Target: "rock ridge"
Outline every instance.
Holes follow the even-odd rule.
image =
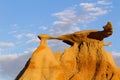
[[[16,80],[120,80],[120,68],[115,64],[111,54],[105,50],[104,50],[103,46],[107,46],[111,43],[105,44],[104,43],[104,38],[106,38],[112,35],[113,31],[111,22],[109,22],[104,26],[102,31],[95,30],[91,30],[79,31],[71,34],[67,34],[59,36],[51,36],[47,34],[40,34],[38,37],[41,41],[40,45],[38,47],[33,53],[31,57],[28,61],[23,69],[18,75],[15,79]],[[50,39],[56,39],[61,40],[69,45],[71,45],[72,46],[68,48],[62,53],[63,52],[58,52],[54,53],[48,45],[46,41],[46,40]]]

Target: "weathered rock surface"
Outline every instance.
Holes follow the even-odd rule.
[[[41,43],[38,47],[34,52],[33,54],[26,64],[24,68],[18,75],[15,80],[120,80],[120,68],[116,66],[112,57],[111,54],[103,49],[103,46],[110,45],[108,44],[104,44],[103,39],[112,35],[113,29],[112,30],[112,25],[109,21],[106,26],[105,24],[104,29],[103,31],[93,30],[88,30],[84,31],[76,32],[72,34],[68,34],[56,37],[47,35],[48,34],[42,34],[38,36],[41,41]],[[65,49],[64,53],[58,52],[54,54],[50,48],[48,46],[46,42],[47,39],[53,39],[64,40],[62,41],[68,44],[72,47]]]

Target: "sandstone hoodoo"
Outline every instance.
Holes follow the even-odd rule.
[[[103,46],[107,46],[111,43],[105,44],[103,40],[108,37],[112,35],[113,31],[111,22],[109,22],[104,26],[102,31],[96,30],[88,30],[76,32],[75,33],[58,36],[52,36],[45,34],[40,34],[38,37],[40,40],[41,41],[39,46],[38,47],[33,53],[31,57],[28,61],[23,69],[18,75],[15,80],[120,80],[120,68],[115,64],[111,54],[108,52],[104,50]],[[68,48],[66,48],[64,52],[58,52],[54,53],[48,45],[46,41],[49,39],[56,39],[61,40],[69,45],[72,45]]]

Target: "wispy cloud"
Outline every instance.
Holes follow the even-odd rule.
[[[19,34],[15,36],[18,40],[19,39],[23,38],[24,34],[22,33],[23,34]]]
[[[117,65],[120,66],[120,52],[112,52],[113,57]]]
[[[40,41],[37,37],[37,35],[36,34],[28,33],[29,34],[24,35],[30,39],[25,42],[27,43],[35,43]]]
[[[38,39],[36,34],[32,33],[20,33],[22,34],[17,34],[15,37],[19,40],[23,39],[27,39],[25,43],[28,43],[39,42],[39,39]]]
[[[35,34],[31,33],[27,33],[25,36],[30,38],[35,36]]]
[[[18,24],[12,24],[11,26],[10,24],[11,30],[11,31],[7,33],[10,34],[14,34],[18,32],[19,28],[20,28]]]
[[[26,43],[35,43],[41,41],[39,39],[35,37],[36,38],[29,39],[31,40],[26,41]]]
[[[14,47],[16,45],[14,43],[10,42],[0,42],[0,47]]]
[[[21,39],[25,37],[30,38],[34,37],[36,35],[33,33],[20,33],[22,34],[18,34],[15,36],[17,39]]]
[[[39,29],[42,30],[48,30],[48,26],[40,26]]]
[[[16,54],[9,54],[5,55],[1,54],[0,57],[0,61],[3,61],[7,59],[10,60],[15,59],[19,56]]]
[[[108,2],[105,0],[100,0],[96,3],[102,5],[108,5],[112,4],[112,2]]]
[[[108,13],[108,10],[100,7],[97,7],[97,4],[93,3],[81,3],[80,6],[83,7],[84,12],[86,12],[86,14],[84,14],[85,16],[88,20],[89,23],[91,21],[90,18],[93,20],[98,17],[107,13]],[[85,20],[82,22],[86,23],[88,21]],[[87,12],[88,12],[88,13],[87,14]],[[84,18],[83,17],[83,19],[84,19]]]
[[[71,8],[69,8],[65,10],[54,14],[54,16],[56,16],[59,20],[60,21],[56,21],[55,20],[54,25],[64,26],[68,27],[65,25],[71,24],[69,25],[73,26],[79,23],[86,23],[90,22],[96,18],[103,15],[108,13],[109,11],[109,9],[104,7],[108,6],[106,7],[110,6],[110,2],[108,2],[101,0],[103,1],[99,1],[95,3],[80,3],[80,5],[76,5]]]
[[[25,50],[23,54],[7,54],[9,55],[0,54],[0,76],[4,77],[3,78],[8,76],[13,78],[13,80],[22,69],[27,61],[30,57],[32,53],[34,50],[35,49],[30,49],[26,51]]]
[[[83,25],[91,22],[94,21],[101,16],[106,14],[109,13],[110,9],[111,11],[111,7],[112,3],[105,0],[98,0],[97,2],[91,3],[93,2],[89,3],[81,3],[78,5],[74,5],[76,6],[71,7],[59,12],[53,14],[54,16],[58,18],[59,19],[53,22],[53,23],[55,31],[58,31],[55,33],[59,34],[62,34],[72,32],[81,30],[79,29],[81,28],[77,26],[80,24]],[[58,28],[55,28],[56,27]]]

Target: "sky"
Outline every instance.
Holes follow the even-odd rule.
[[[120,20],[119,16],[120,12],[119,7],[120,9],[120,0],[0,0],[0,80],[13,80],[17,75],[23,67],[28,59],[29,59],[34,50],[36,49],[40,42],[37,36],[40,34],[60,35],[77,31],[92,29],[99,30],[103,30],[103,26],[109,21],[111,21],[113,25],[113,29],[114,29],[113,35],[108,38],[105,39],[105,43],[112,42],[112,45],[105,47],[104,48],[112,54],[117,65],[120,66],[120,51],[119,47],[120,35]],[[48,41],[49,46],[51,47],[54,52],[59,51],[64,51],[64,48],[69,46],[59,41]]]

